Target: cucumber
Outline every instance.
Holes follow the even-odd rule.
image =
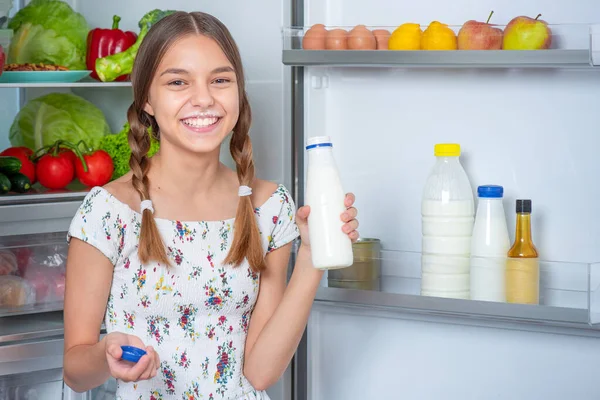
[[[31,183],[28,177],[23,174],[19,173],[11,173],[6,175],[10,181],[11,185],[13,191],[20,193],[25,193],[31,189]]]
[[[0,156],[0,173],[18,173],[22,167],[22,163],[18,158],[10,156]]]
[[[0,174],[0,194],[8,193],[11,189],[11,183],[7,176],[1,173]]]

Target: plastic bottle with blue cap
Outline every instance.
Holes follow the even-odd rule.
[[[472,300],[504,302],[506,298],[505,293],[505,272],[507,260],[507,254],[510,248],[510,241],[503,202],[504,191],[502,186],[494,185],[484,185],[478,187],[478,203],[472,237],[471,248],[470,292]]]
[[[341,216],[346,209],[344,202],[345,196],[338,169],[333,156],[333,145],[330,137],[326,136],[308,137],[306,148],[308,155],[307,180],[305,202],[310,208],[308,222],[312,261],[315,268],[324,270],[344,268],[353,265],[353,254],[352,243],[347,234],[342,231],[343,223]]]

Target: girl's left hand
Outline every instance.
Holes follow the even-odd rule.
[[[358,239],[359,235],[357,230],[359,223],[356,218],[358,213],[357,209],[353,205],[355,202],[355,197],[353,193],[347,193],[344,202],[347,209],[340,217],[344,224],[342,227],[343,232],[347,234],[354,244]],[[298,209],[296,217],[296,222],[299,229],[300,230],[301,242],[303,246],[310,246],[308,227],[308,217],[310,213],[310,206],[303,206]]]

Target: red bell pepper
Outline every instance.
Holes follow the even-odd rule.
[[[122,52],[130,47],[136,42],[137,38],[136,33],[129,31],[123,31],[117,28],[121,18],[116,15],[113,18],[113,24],[112,29],[107,29],[97,28],[89,31],[87,38],[87,46],[86,63],[88,70],[92,70],[91,76],[93,79],[100,80],[97,74],[95,66],[96,59]],[[117,81],[122,81],[126,80],[130,77],[126,74],[114,79]]]

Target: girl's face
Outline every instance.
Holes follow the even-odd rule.
[[[161,148],[165,145],[196,153],[212,152],[219,149],[221,143],[232,130],[237,122],[239,114],[239,95],[235,70],[217,43],[213,39],[200,35],[188,35],[175,42],[166,53],[158,67],[150,88],[148,101],[144,110],[154,116],[160,128]]]

